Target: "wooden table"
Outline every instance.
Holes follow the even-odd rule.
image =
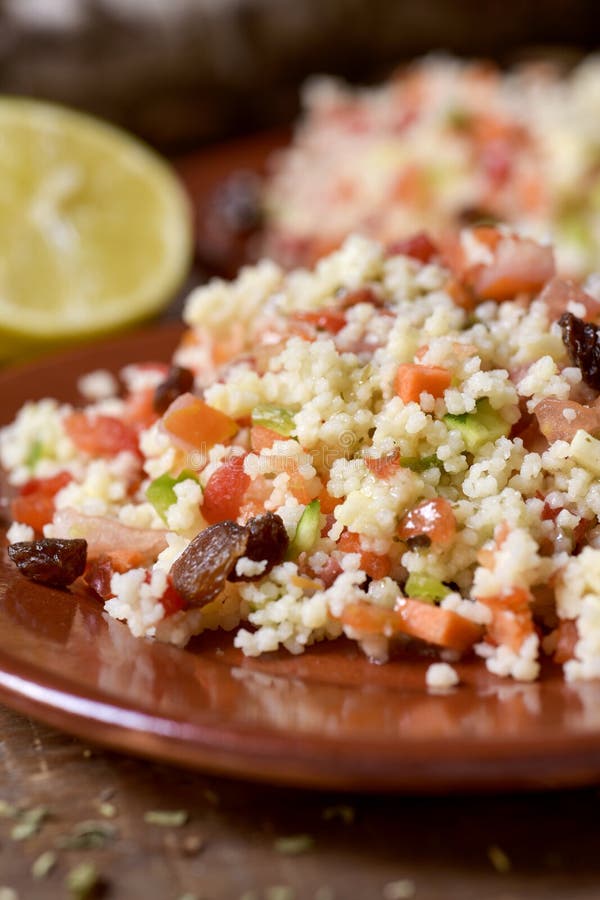
[[[22,807],[47,806],[50,813],[37,834],[18,842],[9,837],[15,820],[0,817],[0,887],[13,887],[20,900],[65,898],[65,874],[82,860],[93,860],[105,883],[97,896],[127,900],[192,900],[360,900],[406,898],[432,900],[596,900],[600,895],[600,795],[597,789],[560,793],[459,797],[417,798],[326,794],[275,788],[214,778],[149,763],[82,745],[79,741],[0,707],[0,799]],[[102,849],[58,849],[56,866],[43,880],[32,879],[31,863],[84,820],[103,820],[119,832]],[[187,810],[190,821],[179,828],[145,823],[148,810]],[[102,819],[98,805],[103,801],[113,806],[114,817]]]

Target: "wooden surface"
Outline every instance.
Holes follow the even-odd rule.
[[[11,886],[21,900],[65,898],[64,880],[68,870],[82,860],[94,860],[105,882],[101,896],[112,898],[231,900],[355,900],[412,896],[417,900],[594,900],[600,896],[600,855],[598,851],[600,799],[597,789],[573,792],[453,798],[413,798],[327,794],[279,789],[206,777],[86,747],[73,739],[0,707],[0,799],[27,807],[47,805],[50,815],[37,835],[16,843],[9,835],[15,820],[0,818],[0,887]],[[83,820],[100,819],[98,803],[108,797],[117,815],[106,819],[119,833],[100,850],[59,850],[56,868],[43,880],[34,881],[29,871],[34,860]],[[176,828],[146,824],[145,811],[187,809],[189,824]],[[276,840],[293,835],[310,835],[315,845],[298,856],[282,853]],[[490,846],[504,850],[512,865],[508,872],[497,872],[490,860]],[[274,886],[287,886],[287,892],[274,892]],[[353,813],[354,823],[343,821]]]

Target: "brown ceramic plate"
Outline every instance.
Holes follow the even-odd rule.
[[[565,685],[558,670],[548,669],[540,683],[522,685],[496,679],[476,660],[458,666],[463,684],[445,695],[427,693],[424,678],[428,660],[399,659],[385,666],[372,666],[349,644],[338,642],[319,645],[300,657],[274,655],[258,660],[245,659],[232,646],[231,635],[200,637],[185,651],[133,637],[125,626],[104,615],[100,603],[82,586],[64,592],[34,585],[16,573],[2,548],[0,566],[0,699],[14,708],[88,740],[145,756],[218,773],[307,786],[437,792],[464,789],[563,786],[590,783],[600,778],[600,683]],[[129,361],[168,358],[179,333],[173,326],[128,336],[1,374],[2,422],[8,421],[24,400],[50,395],[76,401],[76,378],[84,372],[100,366],[116,370]]]

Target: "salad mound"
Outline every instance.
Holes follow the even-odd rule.
[[[27,403],[0,435],[0,456],[14,489],[9,540],[14,563],[46,584],[65,584],[65,567],[83,575],[110,615],[125,622],[134,634],[182,645],[207,629],[235,630],[234,643],[252,657],[282,648],[298,654],[315,642],[347,635],[373,660],[384,661],[395,652],[437,654],[441,662],[429,681],[457,680],[449,664],[465,655],[479,655],[492,673],[525,681],[537,678],[543,654],[562,664],[568,680],[600,676],[600,524],[600,327],[600,289],[593,276],[584,286],[556,277],[552,249],[506,229],[485,226],[436,242],[423,233],[388,247],[356,235],[314,267],[287,272],[269,260],[244,269],[231,284],[217,279],[190,294],[184,315],[188,328],[170,366],[153,362],[126,366],[119,386],[107,372],[91,373],[80,385],[89,402],[80,409],[49,399]]]
[[[263,217],[262,252],[288,266],[309,265],[339,245],[350,232],[357,231],[387,243],[416,229],[426,229],[437,237],[444,232],[480,222],[502,222],[543,240],[549,235],[556,244],[559,271],[581,275],[595,270],[600,246],[600,182],[597,101],[600,82],[600,59],[591,55],[566,74],[546,61],[504,72],[488,63],[429,56],[395,73],[388,81],[375,87],[357,88],[330,78],[311,79],[304,90],[303,113],[290,144],[271,160],[269,175],[258,193]],[[246,219],[240,215],[238,240],[243,237]]]

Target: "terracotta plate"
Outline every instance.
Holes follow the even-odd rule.
[[[556,670],[548,670],[540,683],[521,685],[493,678],[477,661],[458,666],[463,684],[447,694],[428,694],[423,683],[428,660],[400,659],[385,666],[370,665],[352,646],[341,642],[317,646],[301,657],[272,655],[260,660],[245,659],[232,648],[231,635],[201,637],[186,651],[132,637],[126,627],[104,615],[100,603],[81,586],[67,593],[30,584],[15,571],[3,551],[0,566],[0,698],[12,707],[86,739],[126,751],[203,770],[293,784],[335,788],[429,791],[586,784],[600,778],[600,682],[566,686]],[[117,369],[128,361],[168,358],[179,330],[163,327],[9,371],[0,376],[3,422],[7,422],[24,400],[49,395],[76,401],[75,381],[81,373],[100,366]]]

